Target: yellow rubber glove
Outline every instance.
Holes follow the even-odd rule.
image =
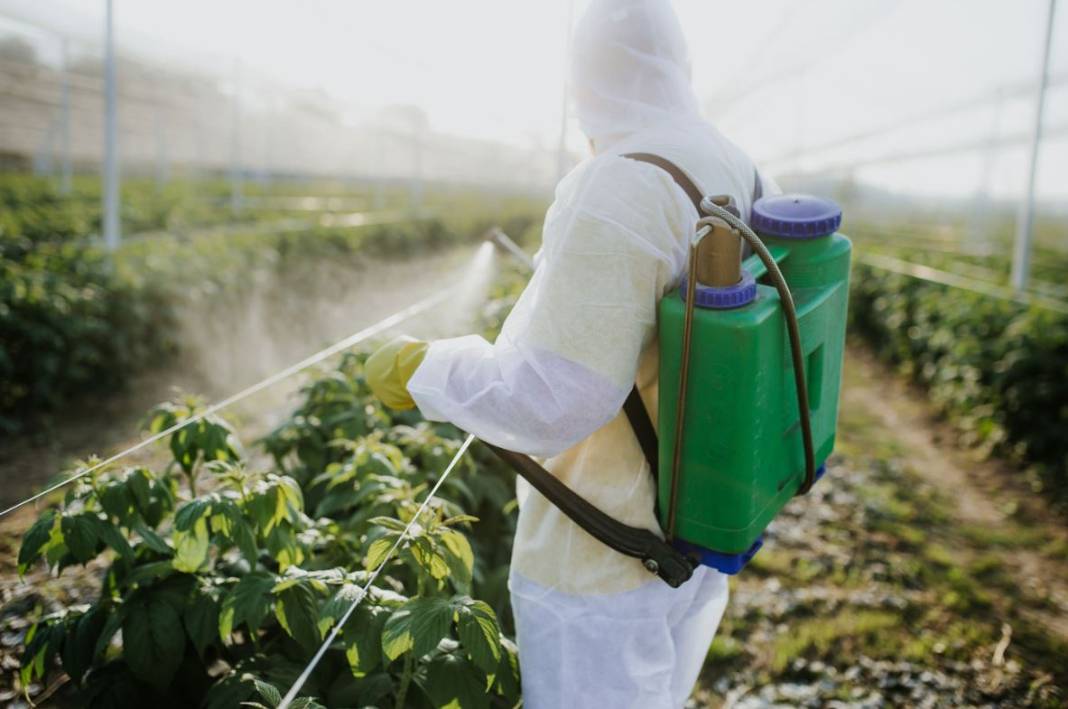
[[[391,341],[376,351],[365,363],[365,374],[367,382],[374,394],[388,407],[398,410],[414,409],[415,403],[407,389],[407,383],[424,359],[429,344],[404,335]]]

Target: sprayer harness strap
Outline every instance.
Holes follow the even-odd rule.
[[[648,464],[654,480],[659,480],[658,452],[658,435],[647,410],[642,400],[637,385],[632,389],[624,403],[623,408]]]
[[[647,529],[629,526],[611,517],[582,497],[528,456],[500,448],[487,443],[488,447],[553,504],[586,532],[619,553],[641,560],[646,569],[657,575],[672,587],[678,587],[692,576],[695,566],[688,558],[660,537]]]
[[[701,191],[689,176],[676,165],[663,157],[649,153],[626,153],[622,157],[654,165],[667,172],[673,180],[689,197],[699,215],[703,214],[701,203],[704,196]],[[754,203],[763,196],[763,185],[759,171],[754,168],[754,185],[752,191],[751,201]]]
[[[645,567],[675,588],[690,578],[695,567],[693,562],[663,539],[648,530],[623,524],[606,514],[574,491],[529,456],[486,444],[489,448],[575,523],[592,536],[621,554],[640,559]],[[658,480],[658,436],[636,385],[628,395],[623,407],[654,478]],[[700,190],[684,172],[671,162],[659,156],[646,153],[635,153],[622,156],[651,164],[666,171],[691,200],[700,215],[703,196]],[[754,201],[761,196],[762,186],[760,175],[755,173]]]

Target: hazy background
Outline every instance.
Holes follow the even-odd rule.
[[[568,30],[587,4],[581,0],[422,2],[403,0],[389,2],[244,0],[216,1],[115,0],[115,28],[120,61],[120,138],[123,167],[166,175],[185,169],[239,170],[261,177],[275,173],[444,178],[545,191],[584,152],[583,140],[571,116],[562,115]],[[695,84],[708,117],[779,177],[801,172],[844,179],[906,194],[961,197],[983,194],[1010,200],[1022,193],[1047,5],[1045,1],[818,0],[804,3],[781,0],[741,3],[677,0],[676,5],[690,41]],[[61,133],[58,118],[65,44],[72,96],[71,144],[75,159],[87,167],[101,156],[100,62],[105,3],[94,0],[0,0],[0,150],[6,160],[35,160],[38,171],[54,168]],[[1057,15],[1037,193],[1044,209],[1053,209],[1068,196],[1068,52],[1064,51],[1068,11]],[[559,152],[562,124],[566,153]]]

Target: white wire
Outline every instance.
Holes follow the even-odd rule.
[[[416,512],[361,590],[359,594],[346,611],[334,625],[331,631],[309,663],[295,681],[276,709],[287,709],[290,705],[338,634],[366,595],[370,587],[416,523],[445,480],[476,437],[470,433]]]
[[[157,433],[122,451],[81,471],[70,477],[0,512],[0,518],[24,506],[32,503],[79,479],[188,426],[198,422],[239,401],[263,390],[317,363],[381,333],[437,305],[447,299],[453,291],[463,286],[458,284],[414,304],[260,381],[207,408],[194,416]]]

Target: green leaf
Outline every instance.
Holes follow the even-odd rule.
[[[291,566],[301,563],[303,559],[303,552],[298,542],[296,535],[291,527],[287,524],[282,526],[274,527],[267,536],[266,543],[268,552],[273,556],[278,563],[280,569],[284,571]]]
[[[501,637],[501,659],[500,664],[493,677],[494,685],[501,694],[514,706],[520,697],[520,674],[518,656],[518,649],[512,641]]]
[[[396,539],[390,536],[381,537],[373,541],[368,548],[363,561],[364,568],[370,570],[378,568],[387,558]]]
[[[479,521],[478,517],[468,514],[458,514],[443,520],[442,524],[445,526],[452,526],[460,524],[471,524]]]
[[[152,480],[149,472],[141,467],[130,472],[126,479],[126,484],[128,488],[133,496],[134,500],[142,514],[151,505],[151,484]]]
[[[122,626],[123,636],[123,656],[134,675],[150,684],[158,690],[165,690],[170,684],[184,656],[185,635],[178,612],[172,605],[149,594],[130,603]]]
[[[448,530],[441,533],[440,538],[445,548],[444,559],[448,566],[450,579],[457,589],[464,593],[469,593],[471,584],[474,562],[474,556],[470,544],[464,534],[454,530]]]
[[[441,540],[450,553],[460,561],[470,575],[472,571],[474,563],[474,556],[469,541],[463,533],[453,530],[442,532],[440,536]]]
[[[135,514],[136,510],[135,501],[132,494],[127,485],[120,483],[113,483],[106,486],[99,492],[98,496],[101,506],[109,516],[117,519],[119,523],[128,526]]]
[[[92,665],[95,655],[95,649],[101,633],[107,622],[108,616],[102,605],[91,608],[75,620],[68,620],[61,656],[63,668],[75,683],[80,683],[82,677]]]
[[[202,702],[203,709],[231,709],[243,705],[242,703],[254,696],[256,691],[252,682],[248,680],[248,675],[243,675],[239,673],[232,673],[216,683],[209,689]]]
[[[299,697],[294,699],[290,706],[293,709],[328,709],[319,703],[318,703],[313,697]]]
[[[269,707],[276,707],[282,702],[282,695],[280,691],[271,684],[255,679],[254,682],[255,687],[260,696],[267,702]]]
[[[392,531],[400,532],[404,532],[406,528],[406,523],[392,517],[378,516],[370,519],[369,523],[379,526]]]
[[[123,580],[126,585],[148,585],[168,576],[175,571],[171,560],[144,563],[135,567]]]
[[[501,656],[500,629],[495,613],[489,605],[484,602],[465,597],[454,600],[457,617],[457,627],[460,641],[469,654],[473,662],[487,674],[493,674],[498,666]]]
[[[384,625],[391,615],[389,609],[380,606],[360,605],[350,618],[344,629],[344,638],[346,649],[346,657],[354,676],[362,677],[376,668],[382,660],[382,637]]]
[[[106,622],[97,639],[94,648],[94,658],[104,658],[112,641],[121,628],[125,620],[127,606],[123,605],[119,605],[115,609],[108,617]]]
[[[409,650],[417,658],[425,655],[437,647],[438,643],[447,635],[451,626],[454,610],[448,600],[439,598],[417,598],[406,603],[391,615],[385,624],[382,637],[382,647],[385,657],[392,661]]]
[[[428,668],[425,681],[416,680],[437,707],[447,709],[480,709],[491,706],[490,695],[486,690],[484,680],[471,665],[456,655],[446,654],[434,659]]]
[[[55,510],[50,509],[45,511],[31,527],[24,536],[17,560],[19,575],[24,574],[28,567],[40,558],[41,552],[52,536],[52,531],[56,524],[56,514]]]
[[[211,512],[212,500],[208,499],[194,499],[179,508],[175,515],[174,522],[175,529],[179,531],[188,531],[193,528],[196,523]]]
[[[157,433],[170,428],[177,423],[177,418],[174,412],[168,408],[169,404],[165,404],[158,407],[150,413],[150,417],[145,425],[146,430],[151,433]]]
[[[325,635],[340,619],[349,608],[363,595],[361,587],[347,582],[324,604],[320,611],[318,624],[320,635]]]
[[[321,640],[318,623],[318,610],[314,591],[306,584],[298,584],[281,592],[275,605],[275,614],[284,630],[307,650],[315,650]]]
[[[254,572],[242,577],[224,598],[219,618],[219,633],[224,642],[228,643],[234,628],[244,624],[254,633],[258,631],[261,624],[270,611],[273,598],[271,591],[276,582],[275,576],[260,572]]]
[[[230,533],[229,537],[252,567],[258,562],[259,552],[255,536],[255,531],[249,522],[242,514],[240,509],[235,506],[228,509],[230,519]]]
[[[292,508],[296,512],[302,511],[304,506],[303,495],[300,486],[294,479],[287,476],[281,476],[279,479],[279,487],[283,498]]]
[[[38,622],[32,626],[24,641],[24,650],[21,662],[20,678],[24,686],[32,682],[34,678],[43,679],[46,671],[46,664],[55,654],[61,645],[65,631],[63,620],[59,618],[52,618]]]
[[[64,543],[76,561],[83,564],[93,559],[97,553],[98,542],[97,527],[87,514],[68,516],[64,516],[61,521],[61,528]]]
[[[435,580],[443,579],[448,576],[450,567],[444,556],[437,552],[433,543],[426,537],[420,537],[415,539],[410,543],[409,550],[416,562]]]
[[[134,559],[134,552],[129,543],[118,527],[114,526],[111,522],[93,518],[97,535],[103,543],[116,552],[125,559],[132,562]]]
[[[164,538],[146,525],[142,524],[133,526],[133,530],[139,535],[146,546],[153,551],[163,555],[169,556],[173,554],[173,549],[169,546]]]
[[[176,551],[173,566],[177,571],[189,573],[196,573],[207,561],[210,545],[210,541],[206,517],[202,516],[196,520],[191,531],[176,531],[174,535],[174,542]]]
[[[196,591],[192,597],[183,614],[183,622],[188,635],[199,655],[203,658],[206,651],[218,638],[219,616],[219,605],[215,599],[202,591]]]

